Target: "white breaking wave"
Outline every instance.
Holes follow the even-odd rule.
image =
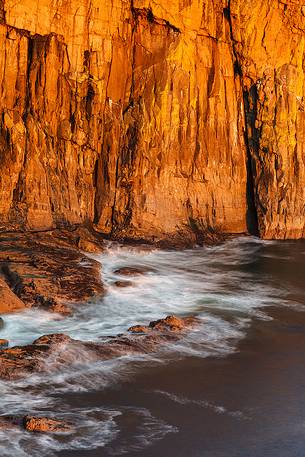
[[[222,405],[217,405],[211,402],[204,400],[199,400],[191,399],[168,392],[159,390],[156,390],[155,393],[163,396],[171,400],[176,403],[183,405],[191,405],[189,404],[195,405],[213,410],[217,414],[226,414],[230,416],[234,417],[238,419],[249,419],[247,415],[241,411],[232,411],[228,409]]]

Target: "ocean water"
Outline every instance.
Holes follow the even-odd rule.
[[[121,455],[139,452],[143,455],[156,442],[162,443],[166,436],[179,434],[179,428],[174,424],[155,415],[148,404],[117,403],[104,405],[65,400],[70,395],[86,395],[104,392],[127,381],[131,384],[138,374],[156,367],[165,367],[178,360],[216,358],[225,358],[236,351],[251,327],[253,320],[267,322],[272,319],[268,312],[269,307],[304,311],[303,273],[305,246],[302,242],[282,242],[264,241],[249,237],[239,237],[217,246],[177,251],[166,251],[144,246],[131,247],[109,242],[104,253],[93,257],[101,263],[101,273],[106,289],[105,297],[75,307],[73,315],[67,318],[36,310],[4,316],[5,326],[0,332],[0,337],[8,339],[11,345],[24,345],[45,334],[63,333],[84,341],[99,341],[100,337],[124,333],[131,325],[146,324],[152,320],[174,314],[178,316],[197,316],[200,324],[178,342],[161,346],[152,354],[122,356],[109,361],[97,362],[87,353],[62,348],[65,360],[58,354],[53,354],[48,361],[50,369],[45,373],[10,382],[0,382],[1,399],[0,414],[27,414],[55,416],[71,421],[75,427],[73,433],[52,435],[31,434],[20,431],[0,431],[0,457],[38,456],[77,455],[96,449],[103,449],[105,453],[95,455]],[[154,385],[150,391],[159,401],[163,399],[187,408],[203,407],[215,414],[228,416],[236,420],[248,420],[248,412],[226,407],[220,402],[182,396]],[[116,273],[117,268],[126,267],[145,267],[145,274],[128,278]],[[119,288],[114,283],[120,280],[132,281],[129,287]]]

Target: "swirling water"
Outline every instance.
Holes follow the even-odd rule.
[[[5,325],[1,332],[1,338],[8,338],[12,345],[27,344],[43,334],[54,333],[64,333],[81,340],[98,341],[100,337],[125,332],[130,325],[144,323],[171,314],[180,316],[195,315],[200,319],[200,325],[177,343],[161,347],[152,355],[125,356],[106,362],[91,361],[87,353],[64,353],[70,363],[66,365],[50,358],[48,373],[37,375],[18,381],[0,383],[1,393],[0,414],[21,414],[52,415],[69,420],[75,424],[75,431],[68,436],[58,435],[35,435],[16,431],[0,431],[0,453],[1,457],[51,456],[64,449],[71,450],[102,448],[111,456],[141,450],[172,433],[179,433],[176,427],[154,416],[146,405],[140,406],[126,405],[107,407],[72,405],[65,402],[64,395],[70,392],[91,392],[104,390],[126,379],[131,379],[138,372],[154,365],[165,365],[173,360],[188,358],[225,357],[236,350],[238,343],[247,333],[253,319],[270,320],[267,311],[269,306],[300,308],[304,307],[301,279],[293,288],[287,280],[289,267],[295,267],[296,257],[301,265],[304,258],[304,243],[286,243],[263,241],[248,237],[234,238],[221,245],[180,251],[164,251],[145,246],[133,247],[110,243],[103,254],[95,257],[101,264],[101,272],[106,289],[104,298],[76,307],[72,316],[65,318],[36,310],[5,316]],[[115,285],[115,281],[126,279],[115,271],[124,266],[146,267],[147,271],[144,275],[128,278],[132,283],[130,287],[120,288]],[[129,442],[113,445],[120,431],[122,419],[128,417],[132,423]],[[221,405],[203,400],[198,403],[220,414],[228,414],[234,417],[244,417],[242,412],[228,410]],[[170,392],[163,392],[156,387],[155,392],[185,405],[193,402],[187,398],[179,398]]]

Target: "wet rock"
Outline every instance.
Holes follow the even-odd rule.
[[[140,325],[136,325],[131,327],[128,329],[128,332],[136,334],[144,334],[149,332],[150,330],[151,329],[147,326]]]
[[[99,234],[89,230],[88,228],[82,227],[78,227],[78,228],[75,233],[76,237],[77,235],[76,243],[79,249],[86,252],[91,253],[100,253],[102,252],[104,247],[103,244],[103,240],[101,236]]]
[[[74,341],[73,339],[68,336],[64,334],[52,334],[48,335],[45,335],[40,337],[33,342],[33,345],[38,345],[49,346],[53,345],[66,344],[71,342]]]
[[[173,316],[167,316],[166,318],[155,321],[150,322],[149,326],[138,325],[130,327],[128,331],[132,333],[148,333],[152,331],[167,332],[178,332],[186,329],[196,324],[196,320],[194,317],[180,318]]]
[[[22,426],[23,418],[19,416],[7,415],[2,415],[4,416],[0,416],[0,430],[5,430],[17,428]]]
[[[72,431],[73,429],[72,425],[62,420],[46,417],[39,417],[28,415],[24,416],[4,415],[0,417],[0,430],[6,430],[20,428],[30,432],[51,433],[67,433]]]
[[[25,429],[30,432],[51,433],[66,433],[72,431],[71,425],[61,420],[45,417],[25,416],[23,419],[23,425]]]
[[[28,345],[26,346],[18,346],[6,349],[0,352],[0,378],[5,379],[15,379],[20,378],[27,374],[41,371],[44,364],[44,361],[49,352],[50,347],[42,346]]]
[[[195,321],[192,318],[182,319],[175,316],[168,316],[164,319],[161,319],[156,321],[152,321],[148,326],[154,330],[163,331],[179,331],[183,330],[189,326],[189,325]]]
[[[122,267],[118,269],[115,270],[114,273],[123,276],[139,276],[156,271],[152,268],[142,266],[136,267],[131,266],[129,267]]]
[[[5,281],[4,279],[0,277],[0,313],[14,312],[17,311],[24,309],[26,305],[25,304],[11,289]],[[0,323],[0,329],[1,327],[1,321]]]
[[[78,246],[80,250],[90,253],[98,253],[102,252],[101,246],[97,244],[94,242],[81,238],[80,238],[78,242]]]
[[[102,294],[104,289],[101,281],[100,264],[93,259],[86,257],[79,251],[78,244],[79,236],[88,233],[85,229],[66,230],[38,233],[4,233],[0,234],[0,277],[0,313],[15,311],[25,308],[38,307],[62,314],[69,314],[71,310],[67,303],[83,302],[95,295]],[[90,238],[94,235],[88,234]]]
[[[182,318],[178,318],[174,316],[168,316],[167,318],[152,322],[147,326],[134,326],[129,329],[129,333],[116,336],[104,338],[98,342],[84,342],[75,340],[64,334],[57,334],[45,335],[37,339],[30,345],[13,347],[0,352],[0,378],[5,379],[14,379],[29,375],[33,373],[41,372],[52,369],[54,370],[59,369],[64,365],[72,365],[79,362],[82,359],[84,363],[107,360],[129,354],[149,353],[155,351],[160,345],[179,340],[185,331],[193,327],[198,321],[194,317]],[[51,365],[49,361],[51,356]]]
[[[115,280],[114,285],[119,288],[125,288],[130,287],[134,284],[130,281],[116,281]]]
[[[3,329],[5,324],[3,319],[0,317],[0,330]]]
[[[4,348],[7,348],[9,344],[9,341],[5,339],[0,339],[0,350]]]

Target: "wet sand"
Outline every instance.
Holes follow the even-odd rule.
[[[97,405],[111,407],[122,405],[149,409],[152,415],[168,424],[178,428],[176,432],[170,433],[150,446],[141,449],[132,443],[137,425],[131,412],[118,418],[121,431],[109,447],[88,451],[64,451],[57,454],[61,457],[97,457],[114,455],[158,457],[303,457],[305,446],[305,313],[286,308],[276,309],[269,308],[268,314],[273,317],[272,321],[254,320],[245,337],[239,344],[236,352],[225,358],[210,358],[204,359],[190,358],[151,368],[141,368],[128,381],[101,392],[81,394],[73,394],[65,396],[65,401],[75,405],[90,407]]]

